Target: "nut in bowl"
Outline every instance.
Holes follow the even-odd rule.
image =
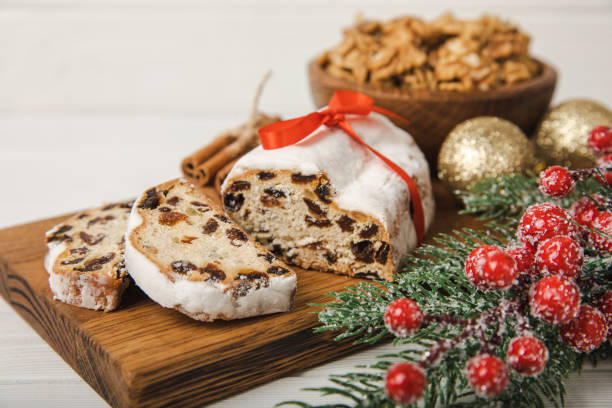
[[[438,151],[445,137],[455,125],[467,119],[478,116],[495,116],[510,120],[528,134],[533,130],[547,109],[555,89],[557,72],[547,64],[530,56],[528,52],[529,38],[515,26],[493,17],[486,16],[470,21],[458,20],[448,14],[430,23],[411,17],[403,17],[387,22],[368,21],[360,22],[345,31],[345,37],[339,45],[310,62],[308,71],[312,95],[317,107],[324,106],[337,89],[353,90],[365,93],[374,98],[376,105],[390,110],[407,119],[409,123],[396,123],[414,136],[427,157],[433,172]]]

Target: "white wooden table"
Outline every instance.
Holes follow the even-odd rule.
[[[243,120],[247,113],[255,84],[269,67],[276,71],[263,99],[263,109],[289,116],[312,110],[305,74],[305,63],[319,50],[338,41],[340,27],[348,25],[358,9],[371,16],[382,17],[410,13],[431,17],[453,7],[463,16],[475,16],[486,10],[510,17],[534,35],[534,53],[551,61],[562,73],[555,101],[576,97],[591,97],[612,106],[611,48],[612,30],[612,3],[608,0],[473,0],[453,3],[449,0],[418,1],[370,0],[331,2],[320,0],[266,1],[126,0],[0,0],[0,179],[3,193],[0,215],[0,228],[85,208],[102,202],[130,198],[150,185],[178,176],[178,161],[222,129]],[[99,407],[107,404],[0,298],[0,407]],[[391,346],[381,346],[256,388],[215,404],[219,407],[268,407],[286,399],[300,399],[312,402],[334,402],[315,393],[299,391],[302,387],[326,385],[329,373],[345,373],[358,364],[373,362],[375,356],[390,351]],[[612,362],[608,362],[595,369],[589,368],[568,382],[567,407],[612,407]]]

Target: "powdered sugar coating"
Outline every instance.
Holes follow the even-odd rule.
[[[548,203],[543,203],[529,206],[521,218],[518,228],[518,239],[535,249],[543,240],[558,235],[565,235],[575,239],[577,238],[578,228],[569,221],[570,217],[569,213],[564,209],[554,204]]]
[[[120,293],[105,293],[96,282],[96,277],[86,274],[82,274],[68,275],[54,272],[53,267],[59,255],[67,249],[67,245],[63,242],[52,241],[48,243],[48,251],[45,257],[44,262],[45,268],[49,274],[49,286],[54,295],[54,299],[80,307],[95,310],[112,310],[117,308],[121,299]],[[106,296],[106,302],[98,302],[100,296]],[[48,236],[52,235],[57,227],[45,233]]]
[[[381,222],[389,234],[394,249],[392,253],[396,266],[402,255],[417,245],[417,239],[410,211],[410,195],[405,182],[384,163],[353,140],[342,130],[336,127],[321,126],[309,136],[295,145],[273,150],[265,150],[260,146],[243,156],[234,166],[226,180],[230,180],[249,170],[287,170],[307,175],[325,172],[338,193],[332,197],[334,201],[343,210],[361,212],[374,217]],[[434,203],[428,165],[423,154],[409,134],[396,126],[383,115],[372,113],[367,116],[347,115],[347,120],[358,135],[367,143],[394,162],[414,178],[420,191],[424,212],[426,229],[431,223],[434,215]],[[226,191],[225,183],[221,190]]]
[[[573,279],[577,278],[584,262],[584,252],[581,246],[574,240],[565,236],[557,236],[548,239],[540,244],[537,251],[535,259],[537,270],[541,273],[545,275],[549,274],[562,276]]]
[[[48,252],[45,256],[44,260],[44,264],[45,268],[48,272],[52,271],[54,265],[59,255],[63,253],[67,248],[66,244],[64,242],[52,241],[47,243]],[[50,237],[59,226],[57,226],[52,229],[46,232],[46,237]]]
[[[499,394],[504,391],[508,383],[509,375],[507,367],[502,360],[496,356],[488,354],[482,354],[472,357],[467,364],[467,374],[468,380],[477,395],[484,397],[491,397]]]
[[[173,282],[151,261],[132,244],[130,233],[144,222],[137,209],[138,199],[134,204],[128,223],[125,241],[125,260],[128,271],[138,286],[153,300],[164,307],[177,309],[193,318],[200,320],[213,320],[218,318],[229,319],[235,319],[270,313],[284,312],[290,309],[296,286],[296,274],[269,277],[269,286],[251,290],[243,296],[236,299],[231,295],[230,285],[217,282],[189,280],[186,276],[175,275]]]
[[[104,277],[97,275],[79,274],[69,275],[53,272],[49,274],[49,285],[54,295],[54,299],[73,305],[84,308],[95,310],[102,310],[109,311],[115,309],[120,306],[122,290],[129,285],[129,281],[125,280],[120,291],[110,291],[104,290]]]
[[[568,323],[560,327],[560,333],[563,340],[577,352],[589,352],[595,350],[606,340],[608,329],[605,317],[602,312],[588,305],[581,305],[576,317]]]
[[[549,352],[545,345],[537,338],[529,336],[515,338],[510,342],[506,358],[507,363],[516,371],[521,374],[527,376],[533,376],[542,372],[545,367],[549,357]]]
[[[581,298],[579,288],[575,283],[568,279],[558,275],[553,275],[548,277],[543,278],[534,285],[530,292],[530,306],[531,314],[535,317],[553,324],[563,324],[568,322],[574,318],[578,312]]]
[[[45,239],[48,250],[43,264],[49,275],[49,286],[56,300],[80,307],[96,310],[112,311],[119,306],[123,291],[129,284],[123,264],[123,244],[122,240],[126,225],[130,207],[130,203],[110,203],[74,215],[46,232]]]

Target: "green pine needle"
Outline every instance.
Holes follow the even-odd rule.
[[[464,229],[448,234],[439,234],[435,239],[436,245],[424,245],[408,256],[394,282],[360,283],[343,291],[329,294],[333,301],[324,305],[318,315],[321,325],[314,332],[339,331],[336,340],[353,338],[355,344],[373,344],[390,335],[383,322],[383,315],[388,304],[394,299],[405,297],[415,300],[426,314],[436,315],[449,314],[459,318],[468,319],[496,306],[503,298],[510,298],[514,294],[501,291],[480,291],[469,283],[463,272],[465,259],[474,247],[484,244],[505,245],[514,239],[516,224],[527,206],[540,202],[553,202],[567,208],[580,196],[595,194],[610,196],[609,189],[592,179],[577,184],[576,192],[561,200],[551,200],[539,191],[536,176],[515,174],[479,182],[467,191],[458,193],[466,207],[463,213],[477,215],[481,218],[491,220],[483,230]],[[438,363],[427,369],[428,384],[422,404],[426,407],[544,407],[545,400],[557,407],[564,406],[564,382],[571,372],[578,370],[587,361],[594,363],[612,356],[612,347],[608,344],[587,355],[576,353],[560,340],[557,327],[529,318],[532,332],[548,346],[550,358],[545,370],[537,377],[525,377],[512,372],[507,390],[499,396],[489,399],[478,398],[472,391],[464,374],[466,361],[478,352],[480,345],[477,339],[469,337],[457,347],[445,353]],[[348,400],[346,404],[311,405],[300,401],[285,401],[278,406],[292,405],[304,408],[373,407],[395,407],[384,391],[384,376],[391,363],[398,361],[420,361],[423,351],[441,339],[455,337],[463,327],[432,324],[407,339],[394,339],[399,352],[382,356],[372,365],[359,367],[362,371],[330,376],[330,386],[308,389],[326,395],[340,396]],[[612,289],[612,254],[588,248],[581,278],[592,280],[594,289],[583,294],[584,301],[589,302],[607,290]],[[498,355],[503,358],[509,342],[516,334],[515,327],[517,323],[511,315],[503,323],[502,333],[503,347],[498,347]],[[497,327],[492,327],[487,335],[492,335]]]

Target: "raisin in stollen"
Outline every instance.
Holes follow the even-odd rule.
[[[136,284],[153,300],[162,306],[175,309],[197,320],[210,321],[217,319],[228,320],[287,311],[292,307],[296,286],[296,275],[287,266],[250,237],[223,213],[222,209],[210,200],[204,192],[184,179],[163,183],[144,192],[136,202],[130,216],[126,238],[126,265]]]
[[[122,294],[129,282],[124,265],[124,236],[132,203],[116,203],[107,205],[75,215],[46,233],[48,252],[45,258],[45,267],[49,274],[49,284],[55,299],[80,307],[97,310],[111,311],[119,306]]]
[[[354,141],[342,129],[321,127],[301,142],[281,149],[267,150],[257,147],[239,160],[228,175],[222,187],[224,207],[233,220],[268,248],[289,262],[303,267],[357,277],[391,280],[402,256],[418,244],[412,220],[411,197],[405,182],[385,164]],[[428,165],[422,153],[409,134],[394,125],[382,115],[373,113],[368,116],[351,116],[347,118],[354,130],[363,140],[393,161],[413,177],[419,189],[425,214],[426,228],[431,224],[434,214],[434,205]]]

